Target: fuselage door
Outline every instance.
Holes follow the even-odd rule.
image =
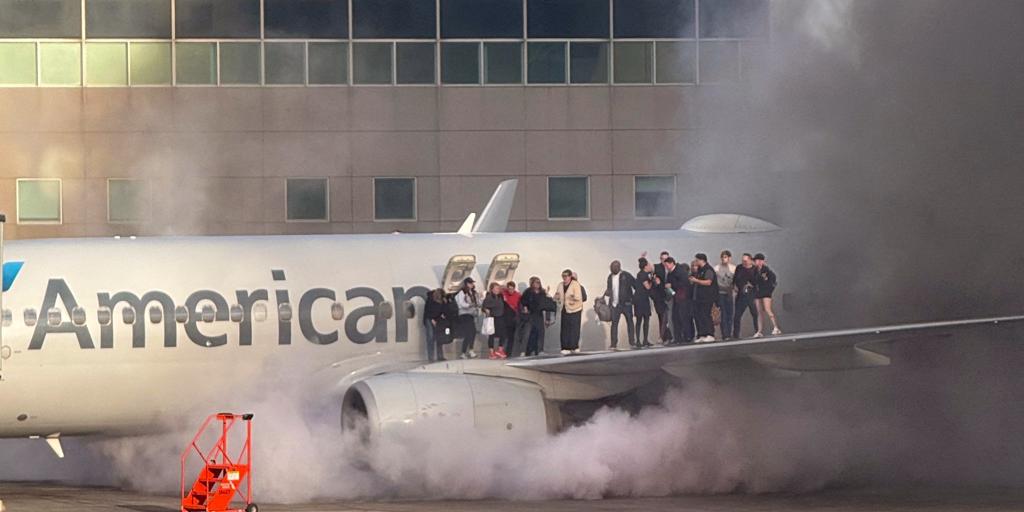
[[[498,283],[504,285],[508,282],[514,280],[516,271],[520,261],[520,256],[516,253],[502,253],[494,257],[489,268],[485,285],[489,287],[491,283]]]
[[[458,291],[461,286],[462,282],[466,277],[470,277],[473,270],[476,264],[476,259],[474,255],[456,255],[451,257],[444,271],[442,285],[446,293],[454,293]]]

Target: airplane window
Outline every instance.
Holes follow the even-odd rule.
[[[201,318],[203,322],[208,323],[212,323],[215,319],[215,308],[211,305],[207,304],[202,307],[201,314]]]
[[[378,313],[382,318],[386,319],[390,319],[394,314],[394,309],[393,305],[389,302],[385,301],[380,304],[378,308]]]
[[[230,318],[232,322],[241,322],[244,316],[244,312],[241,305],[235,304],[230,307]]]
[[[343,305],[335,301],[331,306],[331,315],[332,319],[337,321],[342,319],[344,315],[344,310]]]
[[[33,309],[29,308],[24,311],[24,321],[26,325],[30,327],[35,326],[37,319],[37,312]]]
[[[149,316],[150,322],[156,324],[162,322],[163,311],[161,307],[155,306],[149,307]]]
[[[2,312],[2,318],[3,326],[10,326],[12,322],[12,312],[8,309],[4,309]]]
[[[414,304],[410,301],[405,301],[403,304],[403,309],[405,313],[406,318],[411,319],[415,317],[415,308]]]
[[[86,321],[86,312],[84,308],[80,306],[77,306],[72,309],[71,314],[71,319],[74,324],[78,326],[84,325]]]
[[[109,325],[112,320],[112,313],[109,307],[103,307],[97,308],[97,318],[98,322],[102,325]]]
[[[132,308],[124,308],[122,311],[122,318],[124,324],[131,325],[135,323],[136,319],[136,311]]]
[[[175,321],[179,323],[187,323],[189,316],[188,309],[184,306],[177,306],[175,309]]]
[[[252,312],[253,319],[259,322],[265,321],[267,317],[267,307],[263,304],[258,304],[253,307]]]
[[[286,303],[283,303],[278,306],[279,321],[283,322],[287,322],[291,321],[292,315],[292,310],[290,304]]]
[[[54,327],[59,326],[62,322],[62,315],[60,309],[56,308],[51,308],[47,310],[47,322],[49,325]]]

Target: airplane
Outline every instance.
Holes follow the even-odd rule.
[[[607,330],[590,306],[603,291],[609,261],[620,258],[628,271],[639,252],[667,250],[686,259],[699,250],[714,254],[722,247],[768,253],[780,275],[799,275],[794,239],[771,222],[738,214],[712,214],[694,218],[677,230],[505,233],[516,188],[515,179],[500,184],[479,217],[472,213],[457,233],[294,236],[138,237],[3,241],[0,222],[0,259],[3,263],[3,292],[0,296],[0,438],[42,437],[62,457],[61,436],[118,436],[152,432],[203,406],[204,414],[246,399],[247,382],[272,386],[303,379],[335,406],[341,429],[362,420],[372,435],[417,428],[427,419],[475,429],[532,434],[556,431],[566,425],[560,406],[573,401],[593,401],[628,392],[665,375],[683,377],[697,371],[714,373],[740,363],[779,375],[888,366],[893,342],[961,330],[1020,323],[1024,315],[825,331],[704,344],[618,352],[604,351]],[[589,354],[490,360],[424,361],[423,296],[440,285],[453,292],[466,276],[480,283],[524,281],[535,275],[555,286],[563,267],[576,271],[591,297],[583,318],[583,345]],[[547,329],[546,348],[557,346],[558,328]]]

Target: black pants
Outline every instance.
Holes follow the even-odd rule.
[[[617,346],[618,338],[618,328],[621,317],[625,315],[629,344],[631,346],[635,345],[635,337],[633,321],[633,309],[632,304],[622,304],[611,308],[612,312],[611,329],[611,347],[614,348]]]
[[[575,350],[579,348],[582,312],[569,313],[563,310],[561,318],[561,327],[560,338],[562,350]]]
[[[531,320],[524,324],[524,328],[527,332],[526,336],[527,340],[525,351],[526,356],[538,355],[539,351],[543,349],[544,331],[543,319],[539,322]]]
[[[696,326],[696,333],[698,337],[714,336],[714,327],[712,315],[713,302],[694,302],[694,319]]]
[[[461,353],[465,354],[472,349],[475,343],[476,332],[475,317],[472,315],[459,315],[459,328],[460,334],[463,338],[461,349]]]
[[[669,318],[667,302],[657,296],[652,298],[656,315],[657,315],[659,339],[664,343],[672,340],[672,336],[668,328],[670,319]]]
[[[504,350],[509,357],[512,357],[515,352],[517,339],[519,338],[522,326],[519,317],[515,315],[509,315],[504,317],[505,323],[505,336]]]
[[[505,324],[505,316],[499,316],[497,317],[492,317],[494,322],[494,334],[489,335],[488,340],[488,348],[493,349],[507,345],[507,332]]]
[[[675,301],[672,306],[672,314],[674,338],[674,343],[684,343],[692,341],[694,337],[693,304],[689,299],[684,301]]]
[[[649,344],[649,326],[650,314],[645,315],[636,315],[635,319],[636,335],[638,344]]]
[[[735,303],[733,323],[733,338],[741,338],[741,321],[744,310],[749,309],[751,315],[753,328],[756,333],[758,329],[758,314],[753,293],[738,293],[735,298]]]

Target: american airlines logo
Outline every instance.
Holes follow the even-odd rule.
[[[24,263],[20,261],[11,261],[3,263],[2,268],[2,291],[6,292],[11,288]]]
[[[139,293],[130,291],[98,292],[96,296],[96,319],[99,324],[99,345],[101,349],[114,348],[115,312],[120,307],[123,323],[131,326],[132,348],[146,348],[146,324],[163,324],[163,347],[178,347],[178,323],[182,326],[189,341],[201,347],[215,347],[227,345],[229,329],[237,329],[239,346],[252,346],[254,311],[266,311],[271,304],[277,313],[277,345],[292,344],[292,324],[296,322],[302,335],[309,343],[326,345],[338,342],[342,334],[352,343],[388,342],[388,318],[395,320],[395,342],[408,342],[410,314],[388,314],[395,306],[403,306],[414,298],[424,298],[430,289],[423,286],[390,288],[391,309],[384,294],[371,287],[356,287],[344,291],[344,300],[359,304],[345,314],[334,288],[313,288],[298,294],[297,304],[292,302],[292,291],[284,287],[285,275],[283,270],[272,270],[272,278],[283,285],[277,289],[236,290],[233,297],[227,297],[216,291],[207,289],[194,291],[179,305],[165,292],[156,290]],[[37,322],[28,349],[41,350],[48,336],[58,335],[54,341],[73,335],[82,349],[97,348],[87,323],[85,312],[65,279],[52,277],[48,282],[40,311],[42,318]],[[328,329],[313,323],[313,307],[331,308],[330,318],[339,324]],[[370,317],[369,328],[360,329],[360,319]],[[6,290],[8,268],[4,265],[4,285]],[[50,312],[69,312],[51,317]],[[237,327],[228,327],[233,322]]]

